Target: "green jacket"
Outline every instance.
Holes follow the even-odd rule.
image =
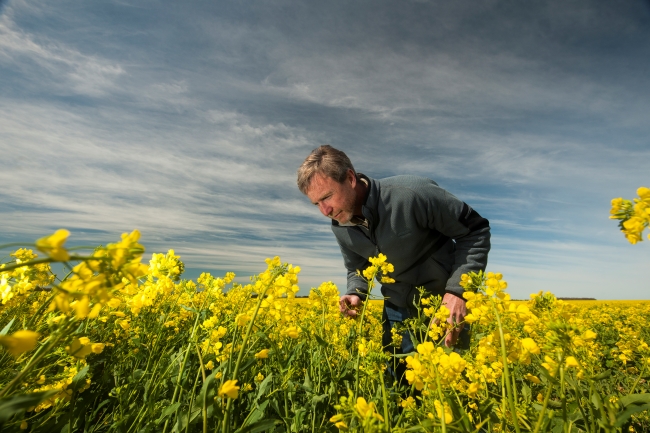
[[[415,176],[398,176],[377,180],[358,174],[370,183],[362,212],[368,223],[368,229],[362,226],[344,226],[332,219],[332,229],[339,244],[348,273],[346,294],[359,294],[363,297],[367,290],[367,282],[356,270],[363,270],[370,265],[368,258],[383,253],[394,267],[394,272],[388,276],[395,278],[395,283],[382,285],[382,294],[392,303],[401,307],[411,305],[417,292],[416,287],[423,286],[429,293],[443,295],[449,292],[461,297],[463,290],[459,285],[460,277],[464,272],[485,270],[490,244],[490,229],[488,221],[467,205],[429,179]]]

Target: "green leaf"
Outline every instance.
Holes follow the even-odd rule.
[[[621,427],[626,424],[629,419],[633,414],[644,411],[650,409],[650,403],[642,405],[631,405],[624,411],[618,415],[615,423],[614,424],[615,427]]]
[[[311,381],[308,373],[306,371],[305,375],[305,379],[303,385],[302,385],[304,389],[311,392],[313,388],[312,381]]]
[[[243,427],[235,431],[235,433],[255,433],[268,431],[274,428],[276,425],[277,420],[271,419],[265,419],[267,420],[262,420]]]
[[[306,409],[304,408],[299,408],[295,413],[294,420],[292,424],[292,431],[298,432],[303,431],[303,421],[305,417],[306,413]]]
[[[318,344],[325,348],[329,348],[330,346],[330,344],[328,343],[319,336],[318,335],[314,335],[315,338]]]
[[[547,406],[551,408],[555,408],[558,409],[562,407],[562,405],[560,401],[553,400],[549,399],[548,402]]]
[[[257,359],[252,357],[252,358],[247,359],[242,365],[240,368],[239,372],[242,373],[246,372],[252,365],[256,364],[257,360]]]
[[[15,316],[0,332],[0,336],[2,336],[6,335],[9,331],[15,320]]]
[[[263,396],[266,391],[267,388],[271,382],[273,377],[273,374],[269,374],[261,383],[258,387],[258,391],[257,396],[255,400],[256,402]]]
[[[628,406],[632,404],[637,405],[646,403],[650,403],[650,393],[644,393],[640,394],[633,394],[625,396],[620,398],[619,403],[624,406]]]
[[[495,403],[494,399],[488,398],[479,403],[479,408],[478,410],[481,417],[485,417],[492,412],[493,407]]]
[[[95,417],[102,408],[111,402],[111,400],[109,399],[107,399],[103,401],[94,409],[92,416],[93,414],[93,418]]]
[[[84,380],[87,374],[89,369],[89,365],[86,365],[85,367],[76,374],[72,380],[71,387],[73,391],[77,391],[83,386],[84,382]]]
[[[2,425],[15,415],[23,412],[30,408],[36,406],[43,401],[51,397],[59,392],[59,390],[51,390],[49,391],[10,396],[0,399],[0,425]]]
[[[162,413],[161,417],[155,421],[155,424],[159,424],[167,418],[172,414],[176,412],[181,403],[177,402],[167,407]]]
[[[531,389],[525,382],[522,387],[521,393],[524,400],[524,401],[529,402],[532,400],[532,394]]]
[[[597,410],[601,410],[603,406],[602,403],[602,401],[599,395],[595,393],[594,393],[591,398],[591,400]]]
[[[269,401],[267,400],[257,407],[253,408],[247,417],[245,423],[242,425],[245,426],[252,425],[261,419],[264,415],[267,405],[268,407]]]
[[[641,394],[634,394],[625,396],[619,399],[619,403],[626,409],[618,415],[614,424],[615,427],[622,427],[629,419],[633,414],[650,409],[650,393],[645,393]]]
[[[597,381],[605,379],[611,376],[611,370],[606,370],[604,372],[592,377],[591,379]]]
[[[215,369],[206,379],[202,386],[201,390],[199,394],[194,402],[194,406],[202,409],[203,403],[207,397],[209,402],[209,397],[208,393],[215,388],[210,386],[213,383],[215,376],[218,371]]]
[[[312,397],[312,406],[315,407],[320,403],[321,403],[326,400],[329,396],[329,394],[322,394],[320,395],[316,395]]]
[[[144,376],[145,372],[141,369],[137,369],[131,374],[131,378],[134,379],[130,382],[135,382],[140,381],[140,379]]]

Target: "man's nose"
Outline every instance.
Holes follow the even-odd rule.
[[[320,203],[319,206],[319,208],[321,212],[324,216],[330,216],[330,215],[332,211],[332,207],[326,204],[322,203]]]

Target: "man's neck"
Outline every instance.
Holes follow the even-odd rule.
[[[365,200],[369,186],[366,180],[360,177],[357,177],[357,181],[355,186],[356,198],[356,203],[355,207],[354,214],[355,215],[361,218],[364,218],[362,212],[362,207],[365,202]]]

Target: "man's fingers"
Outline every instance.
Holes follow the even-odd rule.
[[[358,315],[357,308],[358,310],[358,305],[360,301],[358,297],[346,296],[339,299],[339,306],[340,312],[346,316],[350,317],[354,317]]]
[[[445,345],[448,347],[452,347],[456,342],[458,338],[460,331],[458,328],[454,328],[454,329],[450,331],[445,340]]]

